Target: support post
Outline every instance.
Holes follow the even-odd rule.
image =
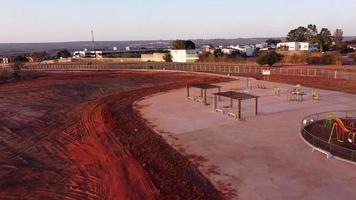
[[[255,116],[259,115],[258,114],[258,99],[256,96],[255,101]]]
[[[221,93],[221,88],[219,86],[218,91],[218,93]],[[219,94],[218,99],[218,101],[221,101],[221,96]]]
[[[213,102],[213,107],[214,113],[216,111],[218,102],[217,101],[217,95],[214,95]]]
[[[233,108],[233,98],[231,96],[230,101],[230,108]]]
[[[186,88],[187,90],[187,98],[191,97],[190,96],[190,88],[188,84]]]
[[[238,109],[238,119],[240,120],[242,116],[241,113],[241,101],[242,100],[238,99],[238,107],[237,105]]]
[[[203,94],[204,101],[204,105],[207,105],[207,91],[205,88]]]

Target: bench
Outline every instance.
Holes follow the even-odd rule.
[[[333,157],[331,153],[319,148],[314,147],[312,150],[312,152],[319,151],[321,153],[326,155],[327,159],[329,159]]]

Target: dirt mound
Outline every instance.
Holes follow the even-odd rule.
[[[163,140],[149,129],[132,108],[133,102],[147,95],[183,86],[188,82],[217,81],[215,78],[177,73],[133,72],[94,72],[82,72],[78,73],[61,73],[39,78],[35,80],[14,83],[0,86],[0,199],[221,199],[221,195],[201,173],[185,158],[178,153]]]

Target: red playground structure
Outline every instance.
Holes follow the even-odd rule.
[[[345,142],[345,141],[353,144],[356,145],[356,128],[352,127],[345,126],[344,122],[339,118],[335,118],[333,119],[332,120],[332,124],[333,124],[329,139],[329,144],[331,143],[334,133],[336,133],[336,135],[337,141],[342,143]]]

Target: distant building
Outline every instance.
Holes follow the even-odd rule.
[[[350,48],[354,50],[356,50],[356,44],[350,44],[349,47]]]
[[[202,53],[212,53],[210,52],[214,51],[214,47],[213,46],[209,44],[204,44],[206,45],[202,45]]]
[[[230,55],[235,51],[237,50],[230,48],[224,48],[220,50],[223,52],[221,53],[225,54]]]
[[[164,53],[154,53],[152,54],[142,54],[141,57],[141,61],[146,62],[165,62],[164,58],[166,54]]]
[[[142,54],[152,54],[156,52],[158,50],[156,49],[140,49],[127,51],[123,50],[113,50],[93,51],[89,51],[86,49],[83,50],[85,51],[75,51],[73,54],[73,58],[112,58],[131,57],[140,59]],[[162,52],[170,52],[166,49],[161,49]]]
[[[311,44],[307,42],[286,42],[282,43],[279,43],[277,44],[277,48],[286,48],[286,50],[291,51],[307,51],[311,52],[314,51],[318,51],[318,49],[319,49],[317,44]]]
[[[103,54],[103,52],[101,51],[89,51],[86,49],[83,50],[85,51],[75,51],[73,54],[73,58],[102,58]]]
[[[1,58],[1,62],[4,64],[8,64],[9,62],[9,58]]]
[[[235,46],[230,46],[230,48],[237,50],[242,54],[248,57],[252,57],[256,55],[256,48],[253,46],[246,45],[246,46],[237,45]]]
[[[199,54],[198,56],[199,50],[172,50],[170,51],[172,59],[173,62],[184,63],[190,63],[195,62],[199,60]]]
[[[269,46],[268,43],[264,42],[263,43],[257,44],[255,46],[256,48],[261,50],[262,49],[266,49],[267,47],[267,50]]]

